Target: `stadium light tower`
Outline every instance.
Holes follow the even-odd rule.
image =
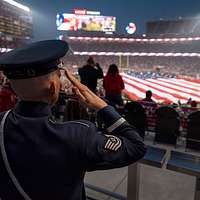
[[[25,11],[30,12],[30,9],[28,7],[21,4],[13,0],[2,0],[8,3],[21,9]]]

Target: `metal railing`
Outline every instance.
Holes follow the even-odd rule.
[[[85,187],[94,191],[108,196],[119,200],[127,200],[127,198],[117,193],[112,192],[108,190],[101,188],[98,187],[87,183],[85,183]],[[89,199],[87,200],[94,200],[94,199],[90,197],[86,197]]]

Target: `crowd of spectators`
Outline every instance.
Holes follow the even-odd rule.
[[[191,57],[130,57],[129,60],[130,69],[137,71],[145,71],[149,70],[151,71],[158,67],[159,68],[160,68],[162,72],[167,73],[172,73],[178,75],[190,76],[194,78],[198,78],[199,80],[200,70],[199,58]]]
[[[137,78],[143,79],[147,79],[149,78],[153,79],[162,78],[175,78],[176,76],[176,75],[168,73],[159,72],[149,71],[142,72],[134,71],[129,71],[126,73]]]
[[[152,53],[150,52],[159,53],[196,53],[200,52],[200,48],[199,43],[198,41],[187,41],[176,43],[178,42],[165,42],[161,43],[161,42],[157,43],[153,42],[133,42],[125,41],[121,42],[111,41],[103,41],[99,40],[95,41],[85,40],[69,40],[70,45],[73,51],[86,52],[84,51],[92,52],[90,51],[99,52],[141,52]]]
[[[111,63],[116,63],[119,67],[123,67],[130,68],[133,70],[140,71],[152,70],[156,66],[162,67],[162,72],[168,72],[176,74],[176,75],[191,76],[195,78],[200,78],[200,70],[199,57],[191,56],[179,56],[175,57],[171,55],[172,56],[115,56],[111,55],[107,56],[101,56],[97,55],[99,56],[94,56],[96,61],[100,63],[104,69],[104,73],[107,71],[108,67]],[[85,40],[80,40],[69,40],[71,48],[74,52],[127,52],[134,53],[136,52],[145,53],[200,53],[200,46],[198,41],[192,41],[154,42],[131,42],[125,41],[121,42],[117,41],[103,41],[99,40],[95,41]],[[86,59],[87,55],[79,55],[75,56],[70,56],[70,58],[67,57],[67,61],[66,64],[68,65],[80,67]],[[125,60],[125,62],[122,61]]]

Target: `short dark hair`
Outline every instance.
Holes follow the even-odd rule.
[[[109,67],[107,74],[111,74],[116,75],[114,74],[119,74],[119,72],[118,68],[116,64],[111,64]]]
[[[147,98],[151,98],[152,96],[152,92],[153,91],[150,90],[146,91],[146,96]]]
[[[88,64],[95,65],[95,63],[93,57],[90,56],[87,61]]]

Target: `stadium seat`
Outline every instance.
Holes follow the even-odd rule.
[[[163,143],[176,145],[177,138],[179,135],[179,133],[180,121],[178,112],[174,109],[170,107],[166,106],[165,106],[158,108],[156,111],[156,122],[155,133],[156,133],[155,137],[154,142],[158,142]]]
[[[158,106],[156,103],[152,102],[143,101],[139,101],[139,102],[145,109],[147,117],[147,130],[150,131],[155,131],[155,129],[156,117],[155,112]]]
[[[144,138],[145,134],[146,127],[147,123],[147,118],[145,110],[140,103],[136,102],[132,101],[134,102],[129,102],[125,105],[124,110],[124,116],[127,121],[132,125],[135,126],[137,130],[138,130],[141,137]]]
[[[196,111],[198,112],[191,113],[188,117],[188,125],[186,141],[186,148],[192,149],[195,150],[200,150],[200,111]]]

